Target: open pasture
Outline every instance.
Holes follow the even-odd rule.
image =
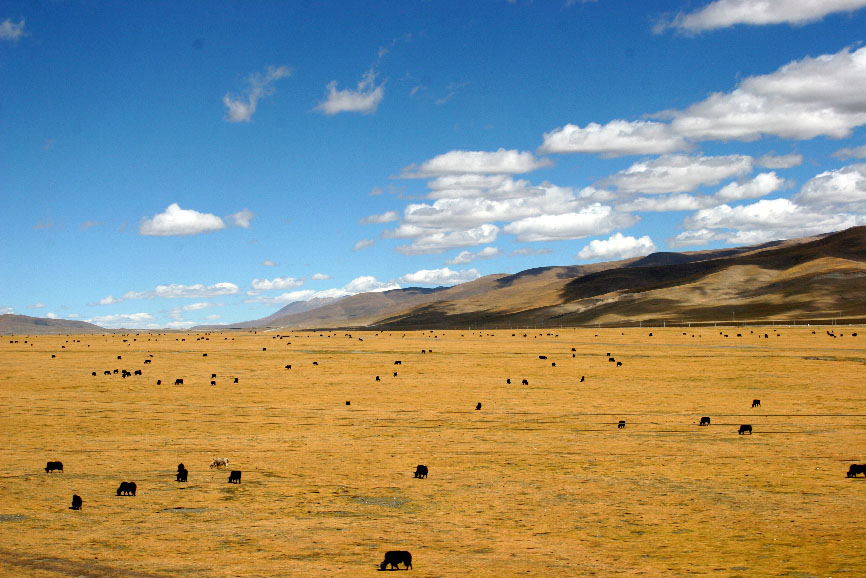
[[[413,556],[413,576],[861,576],[866,574],[866,478],[845,478],[850,463],[866,463],[866,332],[857,328],[829,328],[747,327],[687,329],[567,329],[435,331],[154,334],[0,337],[0,497],[0,576],[177,577],[373,576],[386,550],[409,550]],[[208,468],[213,457],[229,457],[229,470],[242,470],[242,484],[228,484],[229,471]],[[121,481],[135,481],[137,496],[114,495]],[[174,481],[179,462],[190,472],[187,484]],[[63,461],[64,472],[45,473],[46,461]],[[412,477],[418,463],[430,468],[426,480]],[[74,493],[84,498],[81,511],[69,510]],[[740,424],[752,424],[753,435],[737,435]],[[698,426],[701,416],[711,417],[710,427]],[[121,378],[123,368],[143,374]]]

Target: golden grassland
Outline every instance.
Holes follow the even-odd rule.
[[[845,478],[849,464],[866,462],[866,330],[836,327],[834,339],[822,328],[756,327],[713,329],[575,329],[507,331],[224,333],[2,337],[0,341],[0,576],[71,576],[144,578],[176,576],[252,577],[373,575],[386,550],[411,550],[415,576],[866,576],[866,478]],[[218,455],[243,472],[242,484],[228,484],[228,471],[207,468]],[[136,497],[115,496],[120,481],[136,481]],[[62,460],[66,472],[46,474],[47,460]],[[190,470],[188,484],[174,481],[180,461]],[[142,370],[143,376],[102,375],[113,369]],[[427,480],[412,477],[418,463],[430,467]],[[69,510],[73,493],[83,497],[82,511]],[[753,436],[736,434],[742,423],[753,424]],[[700,416],[712,417],[711,427],[698,427]]]

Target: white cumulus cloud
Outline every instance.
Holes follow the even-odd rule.
[[[753,157],[742,155],[712,156],[664,155],[655,159],[638,162],[608,178],[604,183],[615,186],[621,193],[644,193],[651,194],[691,192],[705,185],[715,185],[726,179],[751,173],[753,166]]]
[[[107,328],[143,328],[153,322],[154,318],[151,314],[142,312],[143,313],[122,314],[118,314],[103,316],[96,316],[85,321]]]
[[[330,82],[327,86],[327,97],[314,109],[327,115],[332,116],[342,112],[358,112],[364,114],[370,114],[375,113],[384,96],[385,91],[384,83],[376,85],[376,75],[375,70],[371,68],[358,84],[355,90],[349,89],[337,89],[337,81]]]
[[[748,77],[742,81],[736,89],[728,93],[716,93],[682,111],[669,111],[658,115],[672,118],[672,127],[676,133],[693,140],[733,140],[752,141],[766,135],[802,140],[822,136],[841,138],[850,136],[853,128],[866,124],[866,100],[862,96],[866,90],[866,46],[852,52],[848,47],[837,53],[805,58],[788,64],[770,74]]]
[[[852,204],[859,205],[859,210],[866,210],[866,164],[855,164],[836,170],[822,172],[805,183],[798,194],[794,196],[794,201],[803,205],[812,206],[843,205]]]
[[[115,299],[111,296],[99,302],[101,304],[118,303],[124,300],[137,299],[142,299],[165,298],[169,299],[180,298],[205,298],[238,294],[240,290],[238,286],[229,282],[222,282],[207,286],[202,284],[185,285],[179,284],[158,285],[154,290],[141,292],[137,291],[130,291],[125,294],[122,299]],[[108,299],[112,299],[112,301],[102,303]]]
[[[452,259],[448,260],[446,264],[455,265],[467,264],[477,260],[484,260],[494,258],[500,256],[501,254],[500,250],[495,247],[487,247],[475,253],[466,250],[462,251]]]
[[[193,235],[215,231],[225,228],[225,224],[221,218],[215,215],[182,208],[176,203],[172,203],[163,213],[156,214],[152,219],[143,218],[139,227],[139,234],[149,236],[182,236]]]
[[[291,75],[291,69],[286,66],[275,67],[270,65],[263,73],[255,73],[249,76],[247,80],[248,85],[243,96],[237,97],[227,93],[223,98],[223,102],[227,109],[225,119],[229,122],[249,122],[256,111],[259,100],[274,93],[273,83],[277,80]]]
[[[406,255],[412,255],[432,253],[439,253],[451,249],[495,242],[500,228],[491,224],[484,224],[471,229],[446,232],[419,232],[411,244],[398,246],[397,251]]]
[[[721,202],[725,202],[762,197],[786,187],[786,180],[777,176],[774,171],[767,173],[760,173],[751,180],[744,183],[740,183],[734,182],[724,186],[716,193],[715,198]]]
[[[410,284],[433,285],[453,285],[470,281],[477,279],[482,275],[475,269],[455,271],[445,266],[445,268],[430,270],[420,270],[414,273],[407,274],[400,278],[401,282]]]
[[[636,121],[614,120],[604,125],[590,123],[583,128],[577,125],[569,124],[544,134],[544,140],[538,151],[544,153],[597,153],[607,157],[631,155],[659,154],[686,151],[693,147],[680,135],[676,134],[668,124],[651,121]]]
[[[610,232],[614,229],[627,227],[636,223],[638,218],[626,213],[616,213],[611,207],[595,203],[576,212],[530,217],[509,223],[502,229],[507,233],[516,235],[518,241],[529,242],[577,239],[597,234]]]
[[[538,158],[532,153],[527,151],[509,150],[501,148],[496,151],[472,151],[454,150],[441,154],[418,165],[414,164],[404,168],[401,174],[401,178],[425,178],[472,173],[477,174],[519,174],[533,171],[543,167],[551,166],[552,162],[546,158]]]
[[[593,240],[578,253],[578,258],[585,260],[600,260],[623,259],[646,255],[656,251],[656,246],[648,235],[638,238],[631,236],[624,236],[618,232],[605,240]]]
[[[325,274],[321,273],[317,273],[313,275],[312,275],[311,279],[314,280],[326,280],[331,278],[330,275]]]
[[[866,6],[866,0],[716,0],[695,11],[688,13],[680,13],[673,20],[660,22],[655,28],[656,33],[672,27],[690,33],[726,28],[741,24],[750,25],[768,25],[785,23],[795,25],[799,25],[820,20],[830,14],[855,11]]]
[[[376,243],[374,239],[364,239],[356,242],[352,250],[355,251],[359,251],[372,246]]]
[[[279,290],[293,289],[303,285],[303,280],[291,277],[278,277],[270,280],[266,279],[252,279],[251,286],[254,291]]]

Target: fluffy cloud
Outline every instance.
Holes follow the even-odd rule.
[[[451,249],[495,242],[500,228],[491,224],[485,224],[472,229],[447,232],[426,232],[422,229],[418,229],[417,236],[411,244],[398,246],[397,251],[406,255],[412,255],[432,253],[439,253]]]
[[[866,223],[866,216],[840,213],[824,212],[799,205],[788,199],[760,200],[753,204],[734,207],[722,205],[709,209],[703,209],[684,220],[683,226],[689,230],[714,230],[725,229],[730,231],[723,235],[727,242],[752,243],[811,235],[844,229]]]
[[[23,17],[15,24],[11,19],[7,18],[0,25],[0,40],[5,41],[16,42],[28,34],[25,30],[25,21]]]
[[[121,299],[115,298],[111,295],[110,295],[97,302],[101,305],[110,305],[122,302],[123,301],[122,297]]]
[[[395,211],[389,211],[379,215],[373,215],[365,218],[360,221],[363,224],[373,224],[386,223],[395,221],[399,219],[399,214]]]
[[[847,48],[837,53],[792,62],[769,74],[745,78],[736,89],[729,93],[716,93],[682,111],[675,111],[659,114],[672,118],[672,127],[676,133],[693,140],[736,140],[751,141],[767,135],[796,139],[808,139],[820,136],[836,138],[849,137],[853,128],[866,124],[866,101],[862,96],[866,90],[866,46],[853,52]]]
[[[245,208],[240,211],[232,214],[228,216],[234,225],[244,228],[249,228],[251,220],[255,214],[253,212]]]
[[[225,119],[229,122],[249,122],[257,107],[259,100],[274,93],[273,83],[277,80],[291,75],[291,69],[285,66],[275,67],[269,65],[264,74],[258,73],[252,74],[247,80],[248,86],[243,97],[233,97],[227,93],[223,98],[223,102],[227,109]]]
[[[131,314],[118,314],[103,316],[96,316],[85,321],[107,328],[142,328],[154,321],[153,315],[147,313],[135,313]]]
[[[711,197],[703,196],[697,196],[679,193],[669,195],[649,197],[641,197],[616,205],[618,210],[630,212],[663,212],[697,210],[718,204]]]
[[[401,282],[412,284],[431,285],[454,285],[478,279],[481,275],[476,269],[472,269],[459,271],[455,271],[446,267],[441,269],[429,270],[420,270],[414,273],[407,274],[400,278]]]
[[[303,285],[303,281],[299,279],[291,277],[278,277],[271,280],[265,279],[253,279],[251,286],[254,291],[279,290],[292,289]]]
[[[439,198],[431,204],[422,203],[410,204],[404,211],[403,221],[398,228],[384,232],[386,237],[407,238],[418,237],[450,230],[468,230],[498,221],[508,222],[529,217],[573,212],[588,204],[592,198],[583,198],[583,191],[576,194],[573,190],[548,184],[533,187],[527,184],[519,189],[521,194],[502,198],[497,193],[493,193],[491,198],[484,194],[478,196],[450,198]]]
[[[597,153],[607,157],[630,155],[659,154],[689,150],[691,147],[683,137],[673,132],[669,124],[650,121],[636,121],[614,120],[605,125],[590,122],[584,129],[572,123],[544,134],[544,139],[539,151],[543,153]]]
[[[830,14],[841,12],[850,12],[866,6],[866,0],[826,0],[814,1],[792,0],[715,0],[702,8],[688,14],[680,13],[672,21],[659,23],[655,28],[656,33],[671,28],[693,33],[730,27],[740,24],[753,25],[767,25],[784,23],[798,25],[819,20]]]
[[[473,253],[469,251],[462,251],[455,257],[447,261],[448,264],[454,265],[467,264],[477,260],[482,260],[494,258],[500,256],[501,254],[500,250],[495,247],[486,247],[477,253]]]
[[[866,210],[866,164],[856,164],[836,170],[820,173],[805,183],[799,193],[794,197],[794,201],[800,204],[811,206],[821,206],[850,204],[859,205],[859,210]]]
[[[715,241],[724,240],[725,236],[716,231],[708,229],[698,229],[700,230],[686,231],[679,234],[674,238],[667,240],[667,245],[671,248],[677,248],[695,246],[703,246]]]
[[[638,220],[633,215],[617,213],[610,207],[596,203],[578,211],[569,213],[531,217],[509,223],[502,229],[507,233],[516,235],[518,241],[527,242],[577,239],[600,233],[607,233],[614,229],[632,226]]]
[[[743,155],[710,156],[664,155],[655,159],[635,163],[628,168],[615,174],[604,181],[605,184],[614,186],[622,193],[643,193],[652,194],[686,192],[691,192],[705,185],[715,185],[726,179],[747,174],[752,171],[753,163],[752,157]]]
[[[358,84],[356,90],[347,89],[341,90],[337,89],[337,81],[330,82],[327,86],[327,95],[325,100],[315,107],[315,110],[322,112],[327,115],[332,116],[342,112],[359,112],[365,114],[375,113],[384,96],[384,83],[377,85],[375,82],[376,72],[371,68]]]
[[[135,299],[142,299],[165,298],[169,299],[180,298],[205,298],[238,294],[240,290],[238,286],[229,282],[222,282],[207,286],[201,284],[185,285],[179,284],[159,285],[152,291],[141,292],[130,291],[125,294],[122,299],[115,299],[110,296],[100,301],[100,304],[118,303],[124,300]]]
[[[382,292],[400,288],[399,284],[392,282],[380,282],[373,276],[362,276],[354,279],[342,289],[349,294],[354,294],[368,292]]]
[[[356,242],[353,247],[353,251],[358,251],[369,247],[375,244],[375,239],[364,239]]]
[[[775,172],[757,174],[751,181],[743,183],[730,183],[722,188],[716,193],[715,198],[722,202],[726,202],[747,199],[758,198],[779,190],[786,186],[786,180],[777,176]]]
[[[331,278],[330,275],[325,274],[321,273],[317,273],[313,275],[312,275],[311,279],[314,280],[326,280]]]
[[[213,214],[201,213],[193,210],[183,209],[176,203],[172,203],[163,213],[157,214],[151,219],[143,218],[139,227],[139,234],[149,236],[180,236],[200,234],[225,229],[225,224],[221,218]]]
[[[5,306],[0,306],[0,314],[4,315],[9,314],[14,314],[14,309],[13,307]]]
[[[424,178],[468,174],[517,174],[529,172],[551,165],[551,160],[544,158],[537,158],[530,152],[526,151],[508,150],[501,148],[494,152],[453,150],[423,162],[420,166],[414,164],[404,168],[401,174],[401,178]]]
[[[262,263],[263,266],[271,267],[275,267],[277,265],[276,262],[275,262],[271,260],[264,260]]]
[[[623,259],[638,256],[642,256],[656,251],[656,246],[648,235],[638,238],[631,236],[623,236],[619,231],[606,240],[594,240],[577,254],[579,259],[588,260],[600,260]]]

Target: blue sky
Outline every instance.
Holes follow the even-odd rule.
[[[0,12],[0,312],[86,320],[108,327],[177,328],[260,318],[293,301],[399,287],[450,285],[489,274],[618,259],[660,251],[698,250],[810,235],[866,224],[866,0],[758,0],[386,2],[37,2],[8,0]]]

